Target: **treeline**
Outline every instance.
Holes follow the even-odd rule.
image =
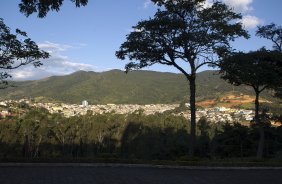
[[[68,159],[91,158],[108,158],[131,159],[162,160],[181,160],[186,159],[189,149],[189,134],[190,128],[185,117],[175,116],[168,113],[151,115],[146,116],[140,111],[126,115],[110,114],[94,115],[89,111],[86,115],[68,118],[63,117],[59,114],[50,114],[46,109],[32,109],[24,116],[0,120],[0,156],[2,160],[9,159]],[[248,127],[237,123],[226,123],[224,122],[212,123],[203,118],[197,123],[197,136],[195,156],[201,158],[217,159],[234,157],[255,157],[259,135],[257,127],[253,126]],[[265,127],[265,157],[278,158],[282,158],[282,126],[278,127],[273,127],[266,120]]]

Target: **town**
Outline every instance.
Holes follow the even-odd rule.
[[[1,111],[0,113],[1,117],[5,117],[13,114],[9,108],[13,106],[14,112],[20,112],[20,110],[15,110],[15,106],[20,109],[19,105],[14,104],[26,104],[29,106],[37,108],[44,108],[48,110],[51,114],[55,113],[59,113],[66,117],[84,115],[88,112],[95,114],[115,113],[118,114],[128,114],[133,113],[140,110],[146,115],[150,115],[150,114],[170,112],[178,116],[183,116],[189,120],[190,115],[188,110],[183,110],[180,112],[174,112],[175,109],[179,107],[179,104],[150,104],[146,105],[130,104],[116,104],[94,105],[89,105],[85,99],[80,105],[76,104],[54,103],[31,102],[32,100],[23,99],[19,100],[8,100],[0,102]],[[233,122],[252,121],[254,114],[254,110],[249,110],[232,108],[220,107],[213,107],[211,108],[199,108],[197,111],[197,121],[202,117],[206,117],[208,121],[213,122]],[[185,106],[189,109],[189,104],[185,102]]]

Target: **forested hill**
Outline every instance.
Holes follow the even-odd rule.
[[[166,103],[177,103],[187,98],[189,94],[188,83],[182,74],[166,73],[150,71],[134,71],[127,74],[119,70],[110,70],[112,71],[100,72],[102,73],[81,71],[65,76],[54,76],[41,80],[33,81],[17,82],[13,85],[17,86],[1,90],[0,98],[3,100],[6,99],[13,99],[41,97],[67,103],[81,103],[82,100],[88,100],[90,104],[105,104],[109,103],[124,104],[143,104]],[[234,87],[223,80],[219,76],[216,71],[205,71],[198,74],[197,79],[197,96],[198,100],[213,98],[216,98],[223,94],[233,91],[246,94],[253,95],[252,89],[243,86],[241,87]]]

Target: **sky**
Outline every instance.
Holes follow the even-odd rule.
[[[38,18],[36,14],[26,17],[19,12],[18,4],[21,0],[0,0],[0,17],[4,19],[5,24],[13,31],[17,28],[28,33],[28,36],[38,44],[40,48],[50,53],[51,57],[43,62],[45,64],[37,69],[29,65],[11,72],[14,80],[23,80],[40,79],[54,75],[66,75],[74,72],[80,70],[101,72],[113,69],[119,69],[123,70],[127,60],[123,61],[116,58],[115,53],[119,48],[121,44],[125,41],[126,35],[132,31],[132,26],[136,25],[138,21],[147,19],[153,16],[156,11],[156,6],[152,4],[150,0],[89,0],[88,5],[84,7],[76,8],[74,4],[69,0],[65,1],[59,12],[49,12],[45,18]],[[281,10],[282,4],[282,0],[221,0],[243,16],[242,23],[249,32],[251,38],[247,40],[243,39],[236,40],[232,45],[235,49],[242,51],[256,50],[264,46],[271,49],[271,42],[267,40],[256,37],[254,34],[258,25],[265,25],[273,22],[278,25],[282,25],[282,14]],[[145,69],[166,72],[171,72],[180,73],[171,66],[155,65]],[[211,69],[203,66],[202,70]],[[209,5],[211,0],[207,0]]]

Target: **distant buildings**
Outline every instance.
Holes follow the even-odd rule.
[[[7,110],[2,110],[0,113],[0,117],[4,117],[4,118],[11,115],[11,113]]]
[[[85,100],[82,101],[82,106],[85,107],[89,106],[88,105],[88,102]]]
[[[51,113],[59,113],[67,117],[82,115],[87,114],[87,111],[91,111],[95,114],[113,113],[120,114],[128,114],[136,112],[142,110],[145,115],[148,115],[158,113],[162,113],[166,111],[170,111],[180,106],[177,104],[148,104],[144,105],[130,104],[118,104],[96,105],[91,105],[84,99],[81,104],[75,104],[53,103],[33,103],[29,101],[25,100],[13,101],[6,101],[0,102],[0,119],[8,116],[12,116],[12,113],[9,113],[9,108],[6,106],[11,106],[8,104],[12,104],[24,102],[31,106],[36,107],[41,107],[47,109]],[[232,122],[236,121],[238,122],[244,120],[248,121],[252,120],[254,116],[254,112],[252,110],[238,109],[229,108],[221,107],[214,107],[210,108],[204,108],[197,111],[197,121],[202,117],[206,117],[209,121],[214,122],[227,121]],[[174,115],[177,115],[183,116],[188,119],[190,118],[190,112],[187,110]],[[185,106],[189,107],[189,104],[185,104]],[[17,104],[16,109],[20,108]]]

